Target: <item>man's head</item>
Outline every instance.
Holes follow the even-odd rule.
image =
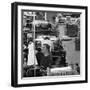
[[[33,42],[33,38],[31,37],[30,37],[28,42],[29,44]]]
[[[49,53],[50,51],[50,46],[47,44],[43,44],[42,52],[45,53]]]

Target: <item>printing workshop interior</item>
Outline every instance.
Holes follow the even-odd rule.
[[[30,77],[49,76],[55,76],[60,75],[58,76],[67,75],[80,75],[80,17],[81,13],[77,12],[65,12],[47,11],[32,11],[28,10],[28,11],[23,10],[22,13],[22,77]],[[45,55],[50,55],[47,57],[43,56]],[[46,51],[43,49],[47,49]]]

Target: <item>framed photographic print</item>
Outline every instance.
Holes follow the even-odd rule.
[[[11,26],[12,26],[11,30],[12,34],[11,38],[12,48],[11,46],[12,51],[11,64],[11,84],[13,87],[28,86],[49,85],[61,84],[80,83],[87,83],[87,23],[87,13],[88,9],[87,6],[79,6],[61,5],[49,4],[33,3],[15,2],[11,4],[11,13],[12,19]]]

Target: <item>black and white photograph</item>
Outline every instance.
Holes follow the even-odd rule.
[[[13,12],[15,16],[15,18],[13,15],[13,22],[17,23],[13,26],[15,26],[14,30],[16,30],[15,32],[16,36],[13,34],[15,37],[16,46],[15,53],[17,61],[15,62],[15,66],[17,66],[13,69],[16,70],[15,72],[13,77],[15,78],[17,84],[14,85],[20,84],[23,85],[33,85],[37,83],[39,84],[43,84],[54,83],[56,82],[57,84],[67,82],[65,83],[74,82],[82,82],[87,81],[86,78],[87,69],[86,68],[86,54],[85,56],[86,49],[85,51],[86,43],[86,23],[86,7],[79,7],[66,6],[66,7],[62,5],[55,7],[55,5],[51,5],[41,4],[42,5],[36,4],[18,3],[14,3],[13,8]],[[16,4],[16,9],[14,9],[14,8]]]
[[[23,67],[22,73],[22,77],[31,77],[50,76],[55,76],[60,75],[58,76],[71,75],[80,75],[80,15],[81,13],[66,12],[62,12],[38,11],[27,11],[23,10],[22,13],[22,51],[22,69]]]

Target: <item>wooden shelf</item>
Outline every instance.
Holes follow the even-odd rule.
[[[35,33],[42,34],[46,34],[55,35],[56,37],[56,31],[46,30],[36,30]],[[22,31],[25,33],[33,33],[35,31],[28,30],[26,31]]]

